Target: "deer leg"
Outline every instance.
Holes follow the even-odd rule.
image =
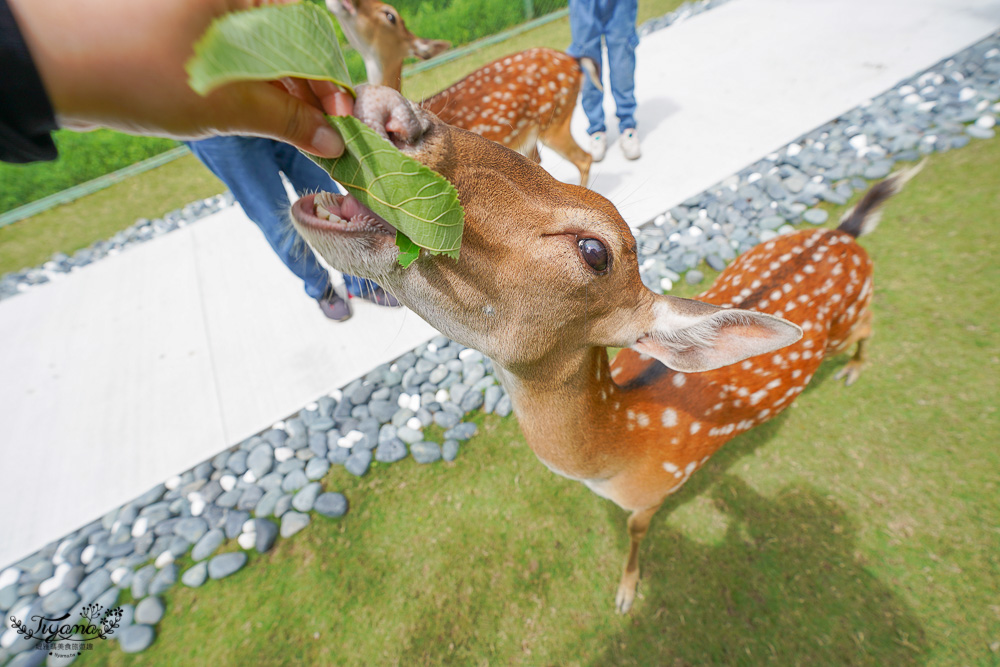
[[[581,148],[572,136],[570,129],[573,108],[571,105],[568,112],[566,112],[544,131],[540,138],[543,143],[562,157],[575,165],[580,173],[580,186],[587,187],[589,177],[589,172],[592,162],[592,156]]]
[[[866,346],[873,333],[872,322],[873,317],[870,309],[865,311],[860,320],[843,347],[847,348],[853,343],[857,344],[855,353],[846,365],[836,373],[835,379],[845,379],[845,386],[851,386],[860,376],[861,369],[866,359]]]
[[[630,548],[616,596],[616,606],[619,613],[625,614],[631,609],[635,596],[639,578],[638,557],[639,546],[647,531],[652,517],[659,508],[659,504],[646,509],[633,512],[630,516],[627,523],[630,540]]]

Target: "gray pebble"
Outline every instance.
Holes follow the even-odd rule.
[[[408,451],[404,442],[397,438],[394,438],[388,441],[383,442],[376,448],[374,457],[376,461],[384,463],[392,463],[400,460],[404,458],[408,455]]]
[[[241,569],[247,563],[247,556],[243,551],[221,554],[214,557],[208,562],[208,575],[213,579],[221,579],[230,575]]]
[[[435,462],[441,458],[441,448],[437,443],[422,441],[410,445],[410,452],[414,459],[419,463],[426,464]]]
[[[307,462],[305,470],[305,474],[308,480],[318,480],[324,477],[330,468],[330,462],[324,458],[314,458]]]
[[[254,524],[256,537],[255,542],[255,548],[260,554],[269,551],[275,542],[278,535],[278,526],[272,521],[265,519],[255,519]]]
[[[289,538],[309,525],[310,521],[309,515],[293,511],[289,511],[284,514],[281,519],[280,535],[284,538]]]
[[[265,517],[273,514],[278,499],[282,497],[283,493],[280,489],[274,489],[265,494],[258,503],[254,510],[255,517]]]
[[[174,563],[169,563],[162,568],[154,577],[149,586],[148,591],[150,595],[160,595],[167,591],[177,581],[178,575],[178,566]]]
[[[293,496],[292,501],[292,507],[299,512],[309,512],[312,508],[314,503],[322,488],[319,482],[311,482],[304,487]]]
[[[452,439],[450,439],[445,441],[441,449],[442,451],[442,456],[445,461],[452,461],[457,457],[459,449],[459,441]]]
[[[344,466],[347,471],[356,476],[362,476],[367,473],[373,457],[371,450],[360,450],[351,454],[345,462]]]
[[[223,530],[217,529],[213,529],[205,534],[195,545],[191,552],[191,557],[196,561],[204,560],[210,556],[221,546],[225,539],[225,534]]]
[[[320,495],[315,501],[314,508],[317,512],[324,516],[332,518],[337,518],[343,516],[348,511],[348,502],[346,498],[343,494],[332,492],[328,492]]]
[[[121,629],[115,634],[119,635],[118,641],[121,648],[125,653],[137,653],[142,651],[149,647],[153,642],[155,638],[155,633],[152,627],[146,625],[134,624]]]
[[[204,584],[208,576],[208,561],[203,561],[196,564],[184,572],[181,578],[182,583],[188,587],[197,588]]]
[[[452,439],[461,441],[469,439],[474,436],[478,429],[477,425],[472,422],[464,422],[444,433],[444,437],[447,439]]]
[[[287,475],[282,483],[281,488],[284,492],[289,493],[293,492],[305,486],[309,481],[305,473],[301,470],[294,470]]]
[[[829,216],[828,212],[822,209],[813,208],[806,211],[803,215],[803,219],[811,224],[820,225],[826,222]]]
[[[136,606],[134,613],[134,619],[136,623],[150,625],[156,625],[162,618],[165,611],[165,605],[159,597],[153,596],[142,599]]]

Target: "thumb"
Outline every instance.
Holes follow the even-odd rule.
[[[302,150],[321,157],[332,158],[338,157],[343,153],[344,145],[342,138],[327,122],[322,111],[294,97],[279,87],[260,82],[246,87],[245,96],[236,110],[227,120],[231,130],[259,136],[265,136],[289,143]]]

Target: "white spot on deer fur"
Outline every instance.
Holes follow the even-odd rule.
[[[673,427],[677,425],[678,421],[678,416],[676,411],[671,408],[666,408],[661,415],[661,422],[664,427]]]
[[[620,368],[616,368],[611,371],[611,376],[612,378],[616,378],[622,371],[623,370],[619,367]]]
[[[748,360],[742,362],[741,366],[744,370],[748,370],[752,368],[753,367],[753,363]]]
[[[765,419],[766,417],[770,415],[770,409],[765,409],[761,411],[760,412],[757,418],[761,420]]]
[[[680,372],[676,372],[672,378],[672,384],[676,387],[681,387],[685,384],[686,380],[685,374]]]
[[[691,423],[690,428],[690,433],[693,434],[697,433],[700,430],[701,426],[700,422],[695,421]]]
[[[812,358],[813,354],[811,351],[807,350],[802,353],[803,360],[804,359],[808,359]]]
[[[636,416],[634,411],[632,410],[628,410],[627,413],[627,419],[630,421],[634,421]]]
[[[637,422],[640,428],[644,428],[649,426],[650,420],[647,414],[643,413],[638,413],[636,417]]]
[[[766,396],[767,390],[762,389],[750,395],[750,404],[755,405]]]
[[[673,474],[675,478],[680,478],[683,474],[683,472],[679,470]]]
[[[697,465],[697,463],[693,461],[692,460],[685,468],[685,474],[686,476],[690,476],[695,469]]]
[[[795,379],[799,377],[801,375],[802,371],[800,369],[796,369],[792,371],[792,378]]]
[[[663,467],[667,473],[676,473],[679,469],[674,463],[667,461],[663,463]]]
[[[781,381],[778,377],[770,382],[766,385],[765,386],[768,390],[776,388],[781,385]]]
[[[770,298],[771,300],[776,302],[780,299],[782,295],[781,291],[776,289],[770,294]]]
[[[758,289],[761,285],[761,281],[759,280],[754,280],[751,284],[751,289]]]

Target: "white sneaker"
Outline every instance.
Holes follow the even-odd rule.
[[[632,128],[624,130],[619,140],[622,152],[627,159],[632,160],[638,159],[641,155],[639,142],[636,130]]]
[[[594,162],[599,162],[604,159],[607,149],[607,140],[605,132],[596,132],[590,136],[589,152],[591,155]]]

